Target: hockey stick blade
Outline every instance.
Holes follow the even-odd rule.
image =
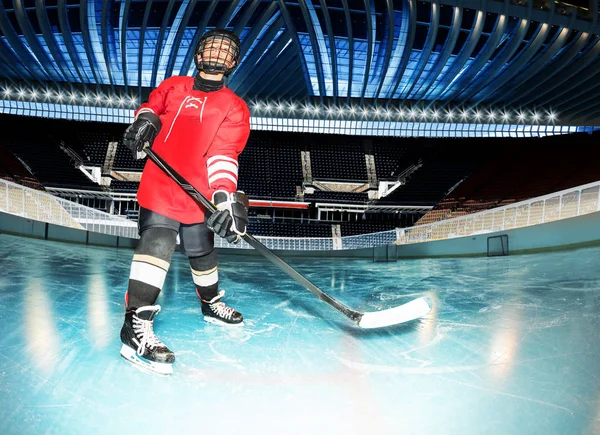
[[[370,312],[364,313],[358,322],[358,326],[365,329],[385,327],[404,323],[424,316],[430,312],[431,307],[425,298],[421,297],[413,300],[400,306],[380,311]]]
[[[424,303],[429,307],[426,301],[418,302],[420,298],[398,307],[378,312],[362,313],[347,306],[325,293],[309,280],[293,268],[250,234],[246,234],[243,238],[247,243],[300,284],[320,299],[363,328],[374,328],[388,326],[408,321],[418,317],[410,317],[424,311]],[[217,210],[214,204],[188,182],[166,162],[150,148],[146,147],[144,151],[149,158],[156,165],[188,194],[206,209],[208,216]]]

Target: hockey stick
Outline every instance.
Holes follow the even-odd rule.
[[[252,236],[247,233],[243,238],[247,243],[317,297],[357,324],[362,328],[373,328],[389,326],[409,321],[423,316],[429,312],[431,308],[425,298],[421,297],[394,308],[373,312],[360,312],[347,306],[328,295]],[[217,210],[213,203],[197,190],[151,149],[148,147],[143,150],[153,162],[191,196],[195,200],[205,208],[209,215]]]

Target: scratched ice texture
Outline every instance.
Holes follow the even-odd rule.
[[[173,375],[165,377],[144,372],[119,357],[120,335],[132,250],[95,247],[0,235],[0,434],[198,434],[556,434],[600,434],[600,247],[501,257],[401,260],[395,263],[374,263],[365,259],[286,259],[289,263],[329,295],[358,310],[371,311],[394,307],[426,293],[434,307],[427,317],[403,325],[374,330],[361,329],[306,290],[262,257],[221,255],[220,277],[227,303],[245,314],[244,327],[227,328],[203,322],[186,257],[176,252],[159,303],[163,307],[154,324],[156,334],[177,354]]]

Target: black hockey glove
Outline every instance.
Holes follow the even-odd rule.
[[[135,159],[140,159],[144,157],[143,149],[147,143],[150,147],[161,128],[162,124],[159,117],[153,113],[149,112],[141,112],[135,120],[126,130],[123,137],[123,144],[131,150]]]
[[[231,193],[221,190],[217,190],[213,195],[213,202],[218,209],[206,220],[208,228],[221,237],[226,239],[230,243],[237,243],[245,235],[248,222],[248,207],[249,205],[247,196],[241,191]]]

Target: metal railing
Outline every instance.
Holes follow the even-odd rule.
[[[63,226],[123,237],[137,238],[137,223],[118,216],[113,215],[69,201],[62,199],[44,192],[26,187],[0,178],[0,211],[26,218]]]
[[[584,185],[535,198],[479,212],[428,224],[419,225],[400,230],[397,244],[403,244],[418,243],[507,230],[540,224],[600,211],[600,181]]]
[[[493,232],[525,227],[600,211],[600,181],[529,200],[437,222],[413,227],[376,233],[341,237],[341,243],[334,243],[334,238],[257,237],[268,249],[309,251],[368,248],[396,243],[401,244],[417,243]],[[138,239],[137,223],[119,216],[109,214],[4,180],[0,179],[0,211],[45,222],[102,233]],[[215,247],[239,249],[252,249],[244,240],[235,245],[227,243],[223,238],[215,237]]]

